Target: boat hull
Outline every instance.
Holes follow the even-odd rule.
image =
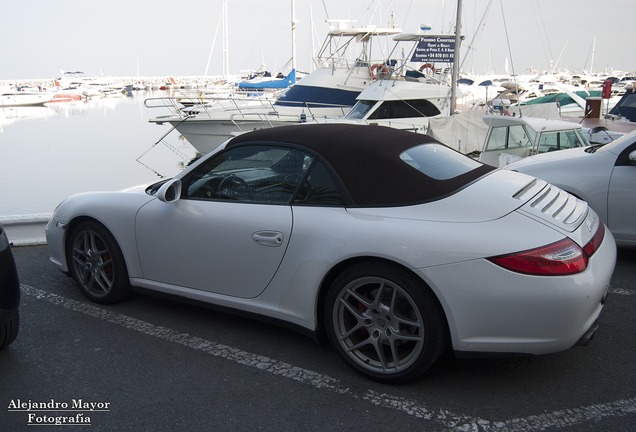
[[[7,93],[0,95],[0,106],[6,107],[7,106],[19,106],[42,105],[52,100],[55,94],[45,93],[46,92],[38,93],[16,92],[14,93]]]

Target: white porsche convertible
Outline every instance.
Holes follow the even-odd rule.
[[[329,124],[279,127],[238,135],[170,180],[119,192],[83,193],[68,198],[57,207],[46,231],[52,262],[74,278],[82,292],[93,301],[105,304],[123,300],[131,289],[151,291],[238,311],[287,325],[332,344],[349,366],[369,378],[389,383],[411,380],[427,369],[449,345],[459,355],[499,353],[545,354],[587,344],[594,332],[607,295],[616,259],[615,240],[588,204],[534,177],[481,164],[423,135],[377,126]]]

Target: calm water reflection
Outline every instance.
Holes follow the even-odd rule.
[[[191,159],[196,152],[187,142],[179,140],[177,132],[172,132],[167,139],[176,152],[161,144],[150,148],[170,127],[166,125],[160,126],[147,122],[149,118],[168,113],[157,109],[148,109],[143,106],[144,98],[162,96],[166,94],[141,93],[133,97],[117,96],[85,101],[53,103],[43,107],[0,108],[0,158],[2,165],[0,176],[0,217],[49,213],[67,196],[80,192],[124,189],[139,184],[153,182],[161,178],[153,170],[166,177],[171,177],[180,171],[179,164]]]

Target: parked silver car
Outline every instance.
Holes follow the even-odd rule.
[[[614,236],[618,246],[629,247],[636,247],[636,132],[632,132],[608,144],[566,150],[533,156],[508,165],[506,169],[528,174],[542,179],[588,202],[606,224]]]

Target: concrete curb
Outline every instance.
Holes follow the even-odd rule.
[[[45,229],[46,225],[52,214],[35,214],[31,215],[0,216],[0,221],[7,234],[9,241],[12,246],[29,246],[46,244]]]

